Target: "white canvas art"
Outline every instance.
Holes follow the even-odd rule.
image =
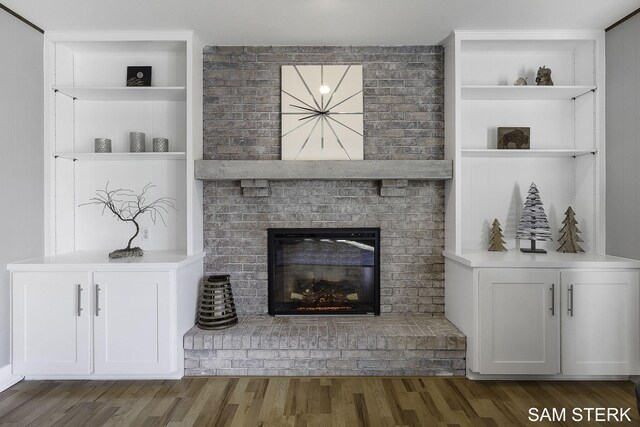
[[[282,66],[281,97],[282,144],[282,160],[363,160],[363,90],[362,65],[293,65]]]

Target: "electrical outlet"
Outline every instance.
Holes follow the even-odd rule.
[[[141,228],[141,240],[144,241],[148,241],[150,238],[150,227],[148,226],[146,226]]]

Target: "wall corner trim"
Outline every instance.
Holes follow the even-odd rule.
[[[0,8],[29,26],[41,33],[44,34],[44,30],[39,27],[25,18],[1,3],[0,4]]]
[[[640,7],[614,23],[605,29],[605,33],[615,28],[624,22],[630,19],[640,12]]]

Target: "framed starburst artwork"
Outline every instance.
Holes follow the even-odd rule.
[[[363,88],[362,65],[282,65],[281,98],[282,144],[282,160],[363,160]]]

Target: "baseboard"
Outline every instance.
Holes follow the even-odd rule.
[[[14,375],[12,372],[12,365],[10,364],[4,366],[0,368],[0,393],[23,379],[23,377],[19,375]]]
[[[509,381],[634,381],[629,375],[564,375],[560,374],[552,375],[538,374],[534,375],[524,374],[503,374],[499,375],[495,374],[479,374],[468,369],[467,372],[467,378],[471,380],[478,381],[488,380],[489,381],[498,381],[502,380]]]

